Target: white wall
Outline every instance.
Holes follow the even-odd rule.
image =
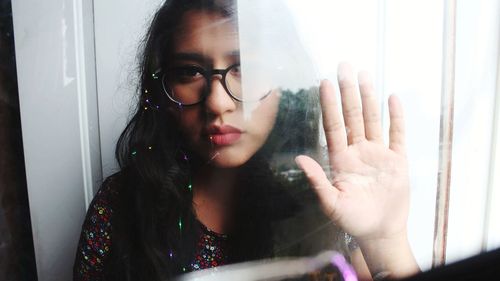
[[[93,43],[92,1],[51,0],[47,1],[23,0],[25,1],[12,1],[20,104],[27,181],[31,218],[38,274],[40,281],[70,280],[79,232],[86,207],[86,200],[92,196],[93,185],[101,178],[99,134],[97,120],[97,97],[95,87],[95,75]]]
[[[135,105],[136,83],[137,75],[136,70],[138,65],[136,59],[141,41],[150,22],[153,13],[163,1],[159,0],[129,0],[125,2],[118,0],[111,0],[107,1],[94,1],[95,39],[96,49],[95,60],[97,72],[97,83],[99,108],[100,137],[102,148],[102,164],[104,177],[116,172],[118,168],[114,157],[114,148],[119,135],[124,128],[131,112]]]

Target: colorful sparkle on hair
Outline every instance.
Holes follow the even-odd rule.
[[[146,105],[147,104],[144,108],[144,110],[146,110],[150,108],[154,109],[159,110],[159,106],[152,103],[150,99],[151,98],[146,98],[145,101]],[[149,92],[146,88],[144,91],[145,95],[148,95],[149,93]]]
[[[137,151],[132,151],[131,155],[132,153],[132,156],[135,156],[137,153]]]
[[[180,216],[179,218],[179,223],[178,221],[179,230],[182,231],[182,226],[183,226],[182,222],[182,218]]]

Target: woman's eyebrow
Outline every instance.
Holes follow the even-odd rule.
[[[176,60],[185,60],[196,61],[202,63],[206,62],[210,62],[212,59],[203,55],[199,53],[185,52],[179,52],[173,54],[173,59]],[[240,51],[238,50],[233,50],[235,51],[226,52],[225,57],[233,59],[239,59],[240,57]]]

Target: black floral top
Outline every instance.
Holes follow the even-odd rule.
[[[104,267],[111,248],[112,238],[112,225],[110,221],[112,216],[113,211],[110,207],[110,198],[113,191],[106,183],[98,192],[95,196],[87,212],[79,242],[77,256],[74,267],[74,280],[91,281],[96,281],[103,280],[104,272]],[[223,265],[227,263],[227,236],[210,230],[201,223],[197,221],[197,231],[198,239],[195,254],[190,263],[183,268],[186,272],[204,269]]]

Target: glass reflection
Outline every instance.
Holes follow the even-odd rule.
[[[190,1],[172,0],[166,2],[156,13],[149,29],[142,54],[138,104],[131,120],[121,135],[115,151],[121,171],[107,178],[92,202],[84,224],[74,270],[76,280],[114,280],[133,279],[160,280],[188,272],[241,262],[284,256],[309,256],[333,248],[350,258],[360,275],[403,277],[417,272],[418,268],[408,243],[406,227],[409,201],[409,185],[404,143],[404,129],[401,106],[395,96],[390,99],[390,146],[383,145],[382,120],[371,79],[363,72],[357,79],[350,65],[341,64],[338,76],[341,100],[336,101],[336,90],[331,82],[323,81],[319,86],[313,64],[302,46],[286,6],[278,1],[257,1],[241,3],[237,10],[235,1]],[[328,149],[318,146],[321,131],[326,137]],[[319,124],[321,111],[324,129]]]
[[[331,177],[340,176],[329,156],[325,133],[321,123],[319,78],[327,77],[337,86],[337,63],[346,60],[375,74],[375,95],[384,102],[390,93],[397,93],[405,106],[410,179],[412,191],[408,235],[418,263],[424,270],[431,267],[437,177],[448,172],[451,192],[448,231],[437,247],[447,263],[500,246],[500,226],[496,222],[500,213],[498,149],[499,137],[498,60],[499,2],[444,1],[457,4],[456,10],[444,7],[443,1],[339,0],[239,1],[237,9],[228,1],[192,1],[199,7],[191,11],[188,3],[183,9],[201,15],[187,23],[182,12],[169,18],[180,25],[172,26],[158,17],[164,39],[146,41],[139,71],[143,76],[137,91],[131,89],[136,83],[133,55],[153,9],[157,10],[164,1],[76,1],[50,0],[42,2],[14,1],[17,61],[26,164],[40,280],[68,279],[72,260],[83,213],[94,187],[101,182],[101,171],[106,177],[117,170],[112,151],[124,119],[136,114],[119,145],[122,169],[105,183],[89,211],[82,242],[88,243],[78,258],[88,259],[88,268],[105,268],[100,276],[128,270],[155,271],[170,276],[189,269],[197,249],[196,240],[205,233],[231,251],[253,249],[257,258],[265,256],[261,251],[268,248],[270,257],[313,255],[324,249],[335,249],[347,255],[359,270],[364,262],[359,249],[367,246],[343,231],[360,236],[341,224],[332,224],[303,172],[294,161],[297,154],[311,155]],[[7,279],[19,268],[32,277],[35,273],[33,253],[18,255],[32,265],[20,264],[11,254],[31,247],[22,150],[18,114],[9,1],[0,1],[2,40],[0,141],[2,145],[0,175],[2,209],[0,213],[0,268]],[[445,113],[441,107],[442,80],[444,76],[453,77],[454,98],[448,100],[454,116]],[[453,126],[452,147],[439,142],[440,121]],[[389,132],[390,119],[385,102],[376,105],[381,108],[383,132]],[[444,17],[456,22],[456,36],[444,36]],[[139,92],[134,110],[130,110],[129,92]],[[438,168],[439,153],[448,153],[445,169]],[[195,23],[210,21],[193,37]],[[456,65],[451,71],[443,70],[443,59]],[[234,44],[223,59],[213,50],[222,50]],[[198,209],[209,195],[209,212]],[[238,253],[227,255],[240,260],[254,259]],[[221,119],[220,108],[230,109],[219,124],[211,121]],[[449,38],[452,47],[443,51],[444,38]],[[251,139],[246,138],[245,125],[251,125]],[[248,238],[249,246],[232,247]],[[198,49],[185,51],[182,41]],[[247,236],[240,235],[248,222]],[[213,40],[223,32],[227,36]]]

